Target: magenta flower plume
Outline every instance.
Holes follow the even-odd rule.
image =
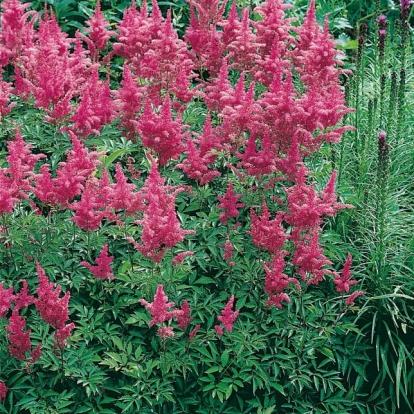
[[[323,249],[319,243],[319,234],[321,230],[318,226],[299,239],[296,238],[296,235],[293,235],[295,247],[296,249],[294,253],[292,262],[294,266],[298,266],[297,272],[308,285],[313,284],[318,285],[318,283],[322,281],[327,274],[332,274],[332,271],[324,268],[324,266],[332,264],[323,253]]]
[[[131,71],[130,65],[124,63],[124,69],[121,83],[121,87],[114,92],[115,93],[117,109],[120,120],[120,125],[123,127],[122,134],[132,141],[136,141],[136,137],[139,133],[137,127],[137,123],[138,115],[143,107],[144,95],[144,91],[145,87],[141,86],[136,80],[136,76]]]
[[[12,315],[9,320],[9,325],[5,328],[8,333],[9,344],[9,348],[10,354],[18,359],[23,361],[27,361],[33,363],[40,357],[40,349],[42,345],[40,342],[36,348],[32,351],[30,355],[30,359],[25,355],[31,350],[32,346],[30,336],[31,330],[24,331],[26,324],[25,319],[20,316],[17,309],[14,309]]]
[[[19,293],[16,296],[14,301],[15,303],[14,311],[17,311],[26,307],[27,307],[33,303],[34,303],[35,299],[32,295],[29,294],[27,281],[25,280],[21,280],[23,286]]]
[[[337,197],[334,191],[337,172],[333,172],[329,180],[325,189],[319,194],[315,189],[313,184],[309,185],[306,184],[306,176],[308,172],[303,164],[301,165],[296,174],[296,183],[291,187],[286,189],[288,201],[288,214],[285,221],[294,226],[299,230],[306,230],[320,226],[322,223],[322,216],[326,215],[330,217],[335,215],[339,209],[352,208],[352,206],[336,202]]]
[[[82,193],[80,200],[73,203],[68,207],[75,212],[74,216],[71,219],[79,228],[85,231],[89,230],[94,231],[100,227],[103,218],[107,215],[105,210],[103,208],[101,200],[98,193],[99,187],[97,181],[91,179],[85,184],[85,188]]]
[[[152,259],[157,262],[161,261],[167,249],[176,246],[176,244],[184,240],[184,236],[188,234],[194,234],[193,230],[183,230],[181,226],[175,210],[175,200],[176,194],[185,190],[181,187],[164,186],[165,180],[160,174],[155,161],[152,161],[152,165],[150,173],[140,193],[143,201],[143,218],[135,222],[142,226],[141,243],[136,242],[133,238],[129,237],[126,239],[138,250],[144,255]]]
[[[16,188],[15,196],[21,199],[27,199],[28,197],[27,192],[31,192],[32,188],[31,184],[34,178],[34,167],[38,160],[47,157],[43,154],[33,154],[31,151],[31,144],[26,144],[20,132],[20,128],[16,128],[14,140],[8,142],[7,145],[9,155],[5,158],[9,164],[11,166],[5,170],[12,180],[11,186]]]
[[[216,176],[220,176],[220,173],[216,170],[210,170],[208,165],[213,163],[217,156],[212,151],[219,151],[221,148],[220,138],[212,126],[210,112],[207,115],[202,134],[194,133],[197,138],[187,140],[186,145],[187,158],[175,167],[181,169],[186,173],[188,177],[197,180],[200,185],[204,185],[213,180]]]
[[[270,214],[265,200],[263,198],[262,207],[262,212],[259,217],[252,209],[250,214],[251,222],[251,230],[247,232],[252,237],[254,245],[265,249],[275,254],[283,245],[287,237],[284,227],[282,225],[283,213],[278,212],[273,220],[270,219]]]
[[[139,302],[149,310],[151,314],[151,320],[148,326],[152,326],[158,323],[162,323],[167,321],[179,315],[182,315],[183,311],[179,310],[175,310],[169,311],[175,304],[174,302],[168,302],[168,296],[164,294],[163,285],[159,284],[156,293],[154,296],[154,302],[150,303],[143,299],[140,299]]]
[[[193,251],[186,251],[178,254],[172,261],[172,262],[173,265],[177,265],[183,262],[183,260],[187,257],[195,255]]]
[[[282,309],[282,302],[290,303],[290,297],[285,293],[278,293],[280,294],[272,295],[270,296],[267,302],[267,305],[268,307],[273,306],[277,307],[278,309]]]
[[[7,394],[8,388],[4,382],[0,382],[0,403],[5,398]]]
[[[242,203],[238,203],[238,201],[242,196],[242,194],[235,194],[232,181],[230,181],[228,188],[226,192],[223,197],[218,195],[218,199],[220,202],[218,208],[226,210],[220,214],[220,220],[223,224],[227,224],[227,220],[231,218],[237,217],[239,213],[238,208],[242,208],[246,205]]]
[[[162,326],[157,329],[157,332],[160,337],[164,342],[167,338],[171,338],[174,337],[174,332],[172,327],[168,326]]]
[[[241,162],[237,164],[237,167],[245,169],[246,173],[253,176],[256,176],[268,174],[276,170],[275,159],[276,158],[270,142],[269,134],[267,132],[261,141],[262,150],[258,150],[256,142],[256,138],[255,134],[251,133],[244,150],[244,153],[236,152],[237,157],[241,159]]]
[[[351,276],[351,272],[352,256],[349,252],[342,271],[342,276],[339,276],[339,274],[335,274],[335,277],[334,282],[336,286],[336,290],[340,293],[348,293],[350,289],[350,287],[358,283],[356,280],[350,280]]]
[[[0,77],[0,120],[11,111],[11,110],[16,104],[16,102],[10,103],[9,102],[10,99],[13,93],[13,88],[11,83],[3,81]]]
[[[234,299],[235,301],[234,295],[232,295],[225,307],[221,312],[221,316],[218,316],[217,319],[222,323],[223,327],[220,325],[216,325],[215,328],[219,335],[223,335],[223,328],[229,330],[227,331],[232,332],[233,328],[233,324],[237,318],[239,314],[239,310],[235,311],[232,310],[234,303]]]
[[[186,173],[188,177],[194,179],[198,181],[200,185],[204,185],[213,180],[216,176],[220,176],[220,173],[216,170],[210,170],[208,166],[211,157],[208,155],[202,156],[201,151],[196,148],[196,142],[192,139],[188,139],[186,143],[186,148],[187,158],[180,163],[176,165],[176,168],[182,169],[182,171]]]
[[[178,326],[182,329],[183,329],[194,319],[190,317],[190,307],[187,301],[183,299],[183,305],[182,303],[181,309],[182,313],[178,315],[177,314],[177,318]]]
[[[189,341],[191,341],[196,335],[201,326],[200,324],[199,324],[195,326],[189,334]]]
[[[109,78],[106,82],[100,81],[98,71],[97,69],[92,72],[82,92],[80,103],[71,119],[74,122],[72,130],[82,136],[86,136],[91,134],[100,135],[100,131],[104,125],[109,123],[116,118],[115,103],[111,96],[111,91],[109,85]]]
[[[53,12],[48,13],[46,9],[39,23],[39,27],[35,37],[34,45],[23,49],[21,57],[16,66],[16,89],[23,98],[28,98],[31,93],[34,97],[36,107],[43,108],[48,115],[45,119],[53,123],[65,121],[72,110],[71,98],[78,94],[78,88],[85,80],[85,76],[75,76],[81,73],[73,73],[73,56],[71,52],[72,42],[59,26]]]
[[[295,19],[289,18],[285,18],[285,10],[292,8],[292,6],[279,0],[267,0],[260,3],[260,5],[254,9],[254,13],[259,14],[262,18],[254,23],[256,30],[257,39],[256,40],[260,47],[260,55],[269,55],[271,52],[274,45],[276,44],[278,49],[282,49],[280,50],[285,53],[292,39],[290,32],[291,28],[291,22]]]
[[[96,6],[95,11],[93,15],[90,19],[85,22],[89,27],[86,31],[97,49],[102,50],[106,49],[107,43],[109,38],[115,33],[107,28],[111,26],[105,19],[100,6],[100,0],[98,0]]]
[[[6,169],[0,167],[0,213],[13,213],[14,205],[19,202],[19,198],[16,197],[18,190],[18,188],[11,178],[6,173]]]
[[[224,17],[225,7],[227,2],[221,2],[221,6],[219,0],[213,0],[206,3],[203,1],[192,1],[190,4],[190,24],[186,31],[184,38],[191,47],[193,58],[196,64],[197,68],[207,69],[213,78],[218,72],[222,61],[222,57],[225,50],[225,45],[222,40],[222,36],[223,32],[216,27],[224,21]]]
[[[37,12],[33,11],[26,12],[26,8],[30,7],[30,3],[23,3],[18,0],[3,0],[1,6],[2,12],[0,38],[0,67],[4,67],[12,60],[20,56],[21,51],[27,46],[31,46],[33,42],[34,32],[33,26]],[[29,22],[30,15],[32,18]]]
[[[4,289],[3,284],[4,283],[0,283],[0,318],[1,318],[7,313],[16,297],[13,293],[13,287],[9,287],[8,289]]]
[[[229,56],[232,62],[231,67],[232,69],[241,70],[250,70],[255,66],[255,62],[261,57],[257,54],[258,46],[256,35],[250,26],[251,21],[249,18],[250,11],[248,7],[243,9],[242,16],[242,20],[240,25],[236,25],[232,34],[234,40],[229,43],[227,47],[229,52]]]
[[[95,259],[96,265],[92,265],[84,261],[80,262],[81,266],[87,267],[96,279],[113,279],[114,277],[112,270],[111,264],[114,258],[113,256],[108,256],[108,243],[105,243],[101,251],[99,256]]]
[[[193,65],[188,52],[186,43],[178,37],[177,33],[173,28],[171,17],[171,12],[169,9],[165,20],[160,26],[151,42],[150,47],[142,58],[140,65],[135,66],[138,71],[137,73],[141,78],[152,79],[148,86],[150,95],[158,98],[160,95],[159,90],[165,90],[168,92],[174,92],[177,98],[185,102],[189,102],[191,100],[193,93],[190,89],[191,80],[194,76],[192,73]]]
[[[354,302],[356,298],[362,295],[364,295],[367,293],[363,291],[354,291],[346,300],[346,305],[349,306],[354,305]]]
[[[179,116],[174,119],[171,107],[171,101],[169,95],[167,94],[161,107],[158,114],[154,113],[153,109],[151,109],[151,103],[147,101],[142,115],[140,119],[136,124],[142,139],[142,142],[145,147],[150,148],[156,153],[159,158],[159,166],[166,165],[169,159],[177,159],[182,154],[184,147],[184,140],[188,134],[183,131],[184,127]]]
[[[265,282],[265,292],[269,295],[282,293],[289,284],[294,283],[300,290],[300,285],[298,280],[294,278],[290,278],[285,274],[283,272],[285,266],[285,262],[284,258],[288,253],[287,251],[281,250],[272,256],[272,261],[263,265],[264,269],[266,273]]]
[[[220,128],[227,144],[237,147],[245,131],[256,131],[263,128],[264,117],[263,110],[259,102],[255,100],[255,82],[251,83],[246,92],[245,87],[245,73],[242,72],[233,92],[231,92],[231,96],[227,103],[222,110],[219,116],[223,120]]]
[[[112,186],[112,193],[110,205],[114,210],[123,210],[127,214],[131,214],[135,213],[134,208],[134,202],[137,196],[137,194],[133,191],[136,190],[136,185],[132,183],[127,183],[127,178],[123,171],[120,163],[117,163],[115,176],[116,182]]]
[[[35,306],[43,320],[54,328],[56,329],[55,338],[57,341],[56,345],[61,349],[64,345],[66,339],[70,336],[71,331],[74,327],[73,323],[65,324],[69,319],[69,312],[68,305],[70,297],[70,293],[68,290],[62,298],[58,298],[61,292],[61,288],[59,285],[54,289],[53,283],[50,283],[43,269],[38,262],[36,264],[39,283],[37,291],[38,298],[35,301]]]
[[[409,10],[411,5],[412,5],[413,1],[411,0],[400,0],[400,4],[401,8],[402,11],[406,11]]]
[[[60,162],[56,172],[57,178],[52,178],[47,164],[43,165],[35,178],[35,184],[34,193],[43,202],[57,205],[61,204],[65,206],[75,197],[80,195],[85,188],[85,184],[88,179],[96,170],[97,165],[101,162],[97,159],[104,153],[98,153],[94,151],[90,152],[88,150],[75,134],[69,131],[69,135],[72,141],[72,149],[66,152],[67,162]]]
[[[235,249],[233,243],[230,241],[229,236],[227,236],[226,241],[223,245],[224,246],[224,250],[223,259],[229,262],[230,265],[235,264],[235,263],[230,260],[232,259]]]
[[[204,88],[204,101],[210,111],[222,111],[226,105],[234,102],[234,96],[233,98],[234,91],[231,83],[228,77],[229,76],[227,58],[223,59],[220,59],[220,71],[218,77],[214,77]]]

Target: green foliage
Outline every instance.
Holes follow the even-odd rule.
[[[355,270],[364,278],[366,288],[374,294],[363,307],[358,318],[358,325],[362,331],[356,342],[367,346],[371,362],[367,365],[368,381],[361,389],[365,394],[374,396],[377,400],[375,412],[412,412],[414,362],[412,354],[412,342],[406,332],[413,326],[412,311],[414,302],[412,274],[414,270],[412,256],[413,237],[410,228],[413,216],[412,201],[413,188],[412,184],[413,134],[410,118],[414,104],[412,91],[413,71],[410,63],[411,55],[410,39],[401,30],[389,27],[384,54],[378,49],[378,24],[374,23],[364,43],[360,42],[355,74],[348,81],[349,94],[348,99],[349,105],[355,107],[355,112],[349,115],[346,121],[354,125],[356,130],[345,134],[338,153],[334,150],[331,156],[340,174],[339,189],[343,188],[354,195],[346,199],[356,208],[343,213],[332,223],[335,235],[349,241],[354,257]],[[386,133],[386,152],[379,151],[379,137],[381,130]]]
[[[76,328],[63,353],[54,352],[52,334],[36,313],[26,315],[34,343],[44,342],[42,358],[31,367],[10,357],[4,330],[7,321],[0,318],[0,380],[7,378],[8,394],[0,406],[0,413],[263,413],[385,413],[412,412],[414,382],[413,331],[413,238],[409,228],[412,221],[412,120],[408,117],[414,108],[412,67],[407,66],[404,85],[400,74],[402,55],[398,37],[387,45],[385,61],[380,62],[373,35],[360,62],[354,63],[359,71],[350,82],[349,103],[357,109],[346,121],[355,125],[358,131],[348,133],[339,148],[326,145],[318,155],[309,158],[317,185],[322,188],[334,166],[340,170],[340,200],[356,207],[327,222],[322,238],[326,256],[340,267],[349,251],[354,255],[354,278],[362,279],[369,296],[362,306],[347,306],[329,281],[315,288],[292,291],[292,301],[281,310],[267,308],[263,286],[264,272],[262,264],[270,258],[254,246],[244,230],[249,230],[249,206],[260,206],[262,195],[250,191],[256,180],[239,181],[225,166],[227,160],[220,156],[216,165],[223,175],[209,186],[197,187],[195,194],[181,193],[177,198],[177,209],[183,228],[196,230],[158,265],[143,257],[124,239],[138,231],[131,218],[123,227],[105,223],[97,233],[81,232],[72,224],[70,211],[51,212],[47,206],[41,206],[41,215],[36,215],[25,201],[10,215],[2,217],[0,240],[0,282],[13,287],[25,277],[33,293],[36,285],[35,260],[41,263],[50,279],[71,292],[70,314]],[[16,118],[1,120],[0,166],[4,168],[6,145],[16,124],[21,124],[23,135],[31,138],[33,152],[45,152],[55,169],[70,146],[69,138],[42,120],[42,113],[30,103],[17,101]],[[159,283],[163,283],[170,300],[180,305],[184,299],[191,302],[193,323],[183,330],[176,329],[176,337],[163,341],[149,325],[150,315],[138,302],[141,298],[151,299]],[[139,145],[121,138],[115,123],[87,142],[87,146],[107,153],[100,159],[113,177],[116,162],[126,163],[130,155],[143,176],[132,181],[141,188],[148,173],[149,163]],[[374,12],[374,3],[331,0],[319,3],[318,18],[332,11],[331,22],[343,50],[357,49],[356,21],[367,21]],[[248,207],[241,210],[240,226],[230,230],[220,223],[217,195],[224,192],[230,177]],[[72,34],[92,14],[95,1],[50,1],[62,27]],[[113,281],[97,281],[78,263],[95,259],[104,243],[108,241],[116,275]],[[232,293],[240,314],[232,332],[220,337],[214,331],[217,317]],[[389,167],[381,182],[378,172],[377,137],[384,128],[390,145]],[[205,107],[193,101],[183,114],[183,121],[199,132],[205,118]],[[183,2],[158,2],[164,11],[171,6],[175,25],[181,29],[188,23],[188,10]],[[106,18],[114,24],[129,2],[101,1]],[[170,185],[192,185],[182,173],[167,166],[162,172]],[[235,248],[234,267],[223,260],[223,245],[229,233]],[[171,264],[173,256],[189,249],[195,254],[176,267]],[[296,0],[292,15],[302,15],[308,2]],[[188,332],[199,323],[202,327],[191,341]],[[397,71],[397,84],[391,79],[391,71]],[[41,10],[44,4],[33,0],[34,7]],[[394,3],[382,6],[393,11]],[[386,74],[385,86],[381,82],[381,74]],[[411,61],[407,46],[406,62]]]

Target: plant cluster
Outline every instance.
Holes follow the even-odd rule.
[[[364,386],[369,346],[359,338],[367,332],[354,310],[369,308],[370,296],[378,293],[366,279],[362,287],[351,271],[352,254],[332,248],[328,234],[339,211],[352,211],[342,217],[358,229],[361,203],[339,202],[335,186],[345,175],[345,144],[338,145],[343,135],[360,137],[358,118],[347,105],[341,79],[348,75],[326,22],[319,27],[313,0],[302,22],[285,15],[290,6],[279,0],[266,0],[253,10],[217,0],[191,1],[189,23],[181,37],[174,28],[170,9],[163,15],[156,1],[126,7],[122,19],[112,25],[105,19],[99,0],[92,16],[71,37],[62,30],[52,9],[37,12],[18,0],[4,0],[2,4],[0,40],[0,128],[5,139],[1,146],[4,157],[0,162],[0,252],[3,264],[0,274],[0,410],[7,413],[86,412],[232,413],[249,412],[285,413],[370,411],[384,391],[384,379],[376,384],[375,394],[367,395]],[[377,181],[382,195],[389,189],[389,149],[385,133],[380,132]],[[385,228],[387,209],[381,195],[375,200],[380,243],[379,264],[386,262]],[[382,18],[378,37],[380,68],[385,68],[387,36]],[[358,112],[363,64],[360,59],[352,94]],[[407,26],[402,25],[402,61],[406,61]],[[388,134],[400,134],[405,123],[401,116]],[[339,162],[327,163],[322,160],[327,147]],[[385,113],[384,97],[374,106],[379,116]],[[407,401],[410,379],[401,385]],[[341,243],[354,241],[344,234]],[[397,98],[388,107],[398,109]],[[403,100],[404,84],[397,95]],[[385,97],[384,81],[379,96]],[[398,384],[396,406],[400,405]]]

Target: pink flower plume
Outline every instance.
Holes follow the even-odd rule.
[[[87,267],[96,279],[113,279],[114,277],[112,270],[111,264],[114,258],[113,256],[108,256],[108,243],[105,243],[101,251],[99,256],[95,259],[96,265],[92,265],[84,261],[79,264],[82,266]]]

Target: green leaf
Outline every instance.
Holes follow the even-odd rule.
[[[230,350],[229,352],[229,350],[225,350],[221,356],[220,361],[221,361],[221,365],[224,367],[226,366],[229,359]]]
[[[202,276],[202,277],[195,279],[193,283],[196,284],[216,284],[216,282],[215,280],[211,278],[206,276]]]

